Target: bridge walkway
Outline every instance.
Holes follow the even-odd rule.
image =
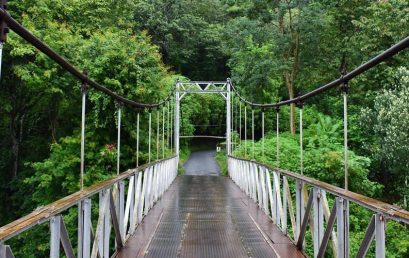
[[[125,246],[116,256],[121,258],[140,257],[232,257],[236,258],[245,257],[305,257],[296,247],[271,221],[263,211],[235,185],[233,181],[226,177],[204,176],[179,176],[168,190],[144,219],[135,232],[128,240]]]

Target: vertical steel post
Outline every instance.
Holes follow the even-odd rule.
[[[139,165],[139,139],[140,123],[140,114],[138,111],[137,116],[137,126],[136,143],[136,167],[140,166]]]
[[[148,133],[148,163],[152,162],[151,161],[151,133],[152,135],[151,128],[151,121],[152,123],[151,114],[151,110],[149,110],[148,117],[148,121],[149,119],[148,124],[149,128]]]
[[[86,97],[88,88],[87,81],[83,81],[81,87],[82,104],[81,115],[81,139],[80,162],[80,190],[82,191],[84,187],[84,175],[85,153],[85,130],[86,108]],[[84,248],[84,241],[85,237],[84,236],[85,232],[84,225],[84,206],[85,200],[78,203],[78,249],[77,254],[78,252],[78,258],[83,258]]]
[[[81,87],[82,101],[81,122],[81,150],[80,157],[81,161],[80,168],[80,188],[82,192],[84,185],[84,177],[85,149],[85,129],[86,109],[86,98],[88,87],[87,83],[83,82]]]
[[[348,134],[347,113],[347,100],[348,88],[348,84],[349,83],[345,82],[341,85],[341,88],[343,96],[343,112],[344,132],[344,171],[345,175],[344,182],[344,189],[347,190],[349,189],[348,178],[348,137],[347,139]],[[345,70],[342,74],[343,77],[345,73]]]
[[[302,111],[303,111],[302,107],[302,103],[299,103],[299,109],[300,119],[299,123],[300,123],[299,127],[300,137],[299,141],[300,147],[300,174],[302,175],[304,174],[303,159],[303,120],[302,122],[303,116],[301,115],[303,115]]]
[[[179,78],[176,83],[175,101],[174,118],[174,141],[175,153],[178,157],[179,153],[179,146],[180,120],[180,83]]]
[[[313,219],[314,223],[313,224],[314,226],[313,235],[314,257],[317,257],[320,248],[324,233],[323,216],[323,206],[322,204],[323,190],[314,187],[312,192],[313,196],[313,203],[314,215]]]
[[[298,242],[298,240],[303,220],[304,220],[304,194],[303,190],[304,186],[303,182],[299,180],[296,180],[296,186],[295,184],[296,190],[296,237]],[[288,198],[291,198],[289,195]]]
[[[79,212],[80,214],[79,219],[78,242],[78,257],[81,258],[89,258],[91,249],[90,250],[91,240],[91,199],[85,199],[80,202],[79,208],[80,206]]]
[[[162,107],[162,159],[164,159],[165,153],[165,107]]]
[[[346,200],[340,197],[336,197],[336,201],[335,205],[337,205],[337,246],[338,258],[345,258],[349,257],[349,202]]]
[[[264,133],[264,128],[265,124],[263,123],[265,123],[264,118],[264,108],[262,111],[262,160],[264,163],[264,146],[265,148],[264,143],[265,145],[264,135],[265,131]]]
[[[7,252],[7,247],[1,240],[0,242],[0,258],[6,258]]]
[[[50,231],[51,235],[50,240],[50,258],[59,258],[60,256],[60,234],[61,216],[57,215],[50,218]]]
[[[239,103],[239,143],[241,146],[242,132],[242,105],[240,101]]]
[[[244,122],[245,126],[244,127],[244,132],[245,148],[245,157],[247,160],[247,106],[245,103],[244,110]]]
[[[117,104],[118,112],[118,116],[117,133],[117,175],[119,175],[120,171],[120,152],[121,134],[121,116],[122,108],[120,103]]]
[[[279,111],[280,111],[279,107],[276,107],[276,155],[277,167],[279,167]]]
[[[375,231],[376,251],[376,258],[384,258],[385,256],[385,231],[386,221],[385,217],[381,214],[376,214],[375,217]]]
[[[255,144],[254,125],[255,127],[254,122],[254,109],[252,106],[252,159],[254,160]]]
[[[170,135],[169,133],[170,141],[170,146],[171,154],[173,154],[174,137],[174,128],[173,130],[174,122],[174,105],[171,101],[170,104]]]
[[[156,138],[156,160],[160,159],[159,158],[159,143],[160,125],[159,127],[160,121],[159,123],[160,119],[160,107],[158,107],[157,112],[157,121]]]
[[[234,130],[234,94],[231,94],[231,129],[230,133],[231,139],[231,152],[233,151],[234,147],[234,138],[233,134]]]
[[[343,93],[344,111],[344,161],[345,179],[344,186],[345,190],[348,190],[349,189],[348,180],[348,145],[347,130],[348,126],[347,121],[347,93],[345,90]]]
[[[169,129],[170,125],[170,99],[167,103],[167,128],[166,132],[167,132],[166,136],[166,140],[168,149],[169,149],[170,142],[171,134],[169,133],[170,131],[170,127]]]
[[[231,83],[229,77],[227,80],[226,86],[227,90],[226,99],[226,145],[227,155],[230,155],[231,153],[231,128],[230,130],[231,124],[231,106],[230,108],[231,102]]]

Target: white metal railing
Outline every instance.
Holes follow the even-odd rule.
[[[293,239],[299,249],[303,250],[308,224],[310,225],[314,252],[314,257],[323,257],[331,239],[333,252],[335,257],[349,257],[349,201],[370,210],[374,213],[369,223],[356,257],[365,257],[372,242],[375,237],[375,251],[376,257],[385,257],[385,229],[388,218],[409,226],[409,212],[399,207],[389,204],[312,179],[305,176],[265,165],[254,161],[228,156],[228,163],[229,176],[272,220],[283,232]],[[296,202],[294,210],[288,179],[295,179],[295,196]],[[335,198],[335,204],[330,211],[327,199],[326,193],[332,194]],[[286,224],[289,220],[291,228]],[[327,224],[324,228],[324,218]],[[312,213],[313,219],[309,221]],[[291,229],[293,236],[289,235]],[[337,225],[334,230],[335,221]]]
[[[139,224],[155,203],[166,191],[177,176],[178,156],[153,162],[125,172],[111,179],[104,181],[52,203],[22,218],[0,228],[0,258],[9,258],[14,257],[11,247],[4,242],[9,239],[41,223],[50,222],[50,257],[60,257],[60,242],[66,257],[73,258],[75,253],[62,217],[61,213],[78,204],[78,232],[77,257],[85,258],[94,257],[111,258],[110,245],[111,227],[115,236],[116,250],[120,249]],[[97,193],[99,197],[98,207],[99,213],[95,231],[92,226],[91,199]]]

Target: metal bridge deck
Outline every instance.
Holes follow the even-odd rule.
[[[232,257],[236,258],[243,257],[304,257],[293,244],[270,220],[229,178],[209,176],[182,176],[177,178],[173,184],[160,201],[156,204],[138,227],[134,235],[129,238],[124,248],[118,253],[117,257],[206,257]]]

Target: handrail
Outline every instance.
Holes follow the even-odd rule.
[[[323,92],[333,88],[347,82],[387,59],[394,56],[401,51],[409,47],[409,36],[408,36],[370,60],[363,64],[362,64],[350,72],[331,82],[317,88],[303,95],[291,99],[269,104],[254,103],[247,100],[240,95],[236,87],[232,83],[231,85],[233,90],[242,102],[254,107],[267,108],[277,108],[281,106],[290,104],[295,103],[300,103]]]
[[[262,166],[270,170],[275,171],[283,175],[296,179],[313,186],[320,188],[337,196],[342,197],[357,204],[375,212],[379,212],[383,214],[393,220],[407,224],[409,224],[409,211],[407,211],[398,206],[389,204],[354,192],[346,190],[318,180],[314,179],[289,171],[274,167],[252,160],[236,157],[230,155],[227,157],[248,162]]]
[[[22,232],[34,226],[42,223],[48,220],[53,216],[58,214],[67,209],[75,205],[81,201],[103,190],[111,187],[115,184],[129,177],[136,172],[145,170],[147,168],[157,164],[177,157],[176,155],[170,157],[145,164],[133,169],[130,169],[114,177],[97,183],[81,191],[79,191],[65,197],[38,209],[27,215],[4,226],[0,227],[0,242],[5,241]]]
[[[16,33],[43,53],[60,65],[60,66],[82,82],[82,83],[86,83],[95,89],[111,97],[120,102],[128,105],[135,108],[153,108],[158,107],[164,104],[173,95],[174,88],[163,101],[156,103],[143,103],[128,99],[112,91],[106,87],[89,78],[87,74],[82,72],[73,65],[63,57],[57,53],[51,48],[34,35],[12,17],[8,13],[4,8],[0,8],[0,20],[2,20]]]

